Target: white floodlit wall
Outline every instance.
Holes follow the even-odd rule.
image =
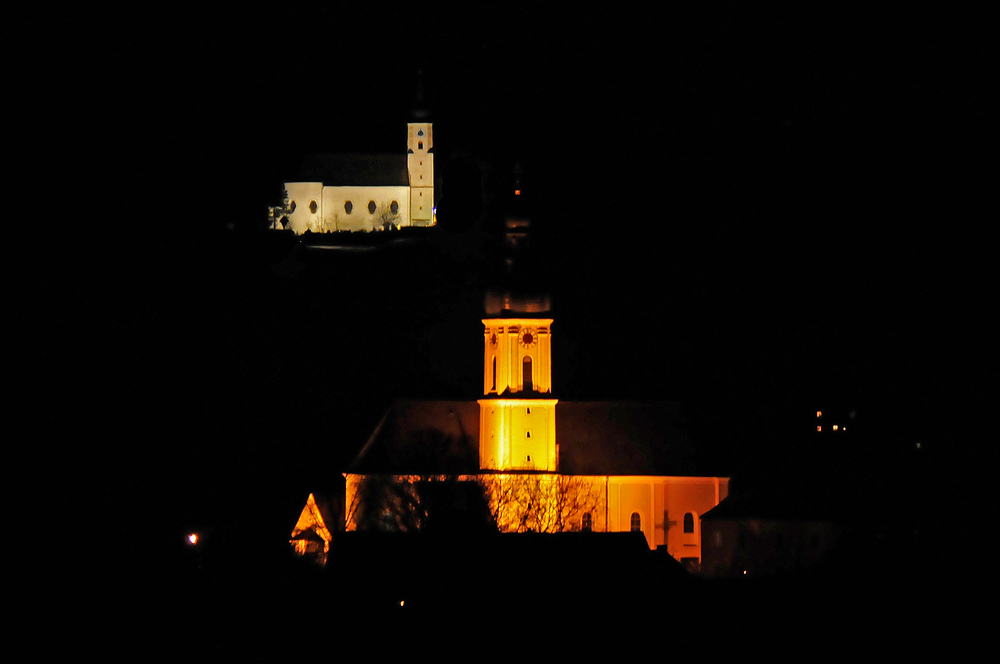
[[[313,232],[360,231],[370,231],[380,228],[380,213],[384,206],[390,206],[395,202],[398,207],[398,227],[410,225],[409,186],[331,186],[322,188],[322,202],[323,214],[320,228]],[[374,201],[375,209],[374,215],[369,212],[369,203]]]
[[[294,211],[287,215],[290,227],[295,234],[303,234],[307,229],[317,233],[322,221],[323,184],[319,182],[291,182],[285,184],[290,207],[294,202]]]

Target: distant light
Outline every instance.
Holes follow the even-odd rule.
[[[405,601],[404,600],[400,600],[400,606],[403,607],[405,603]]]
[[[817,418],[822,417],[822,411],[818,410],[817,412],[816,410],[816,416]]]
[[[817,428],[817,432],[821,432],[822,430],[822,426],[818,425]]]
[[[743,572],[743,575],[746,575],[747,573],[747,572],[745,569]]]
[[[918,441],[918,442],[915,443],[915,445],[917,449],[921,449],[922,445],[922,443]]]
[[[521,192],[520,189],[515,189],[515,195],[517,195],[519,196]]]
[[[838,425],[833,425],[832,429],[834,430],[832,431],[837,431],[838,429]]]
[[[197,533],[192,533],[187,536],[187,538],[188,542],[192,545],[196,545],[199,541],[199,537]]]

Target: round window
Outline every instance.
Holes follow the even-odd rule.
[[[345,202],[344,207],[345,211],[347,214],[351,214],[353,210],[353,203],[349,200]]]
[[[374,214],[377,208],[376,203],[372,200],[370,200],[367,207],[368,209],[369,214]]]

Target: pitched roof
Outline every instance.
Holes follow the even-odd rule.
[[[694,444],[679,427],[679,406],[669,402],[560,402],[556,405],[556,434],[559,447],[559,471],[566,474],[659,475],[713,475],[719,471],[703,467],[697,462]],[[399,400],[390,407],[349,469],[354,473],[475,473],[479,471],[479,404],[474,401],[433,401]]]
[[[321,182],[327,186],[409,186],[409,178],[406,155],[400,154],[318,154],[306,157],[297,172],[296,181]]]

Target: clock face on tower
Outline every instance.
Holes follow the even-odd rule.
[[[530,331],[525,331],[521,337],[521,343],[525,346],[530,346],[534,343],[535,337],[534,339],[534,334]]]

